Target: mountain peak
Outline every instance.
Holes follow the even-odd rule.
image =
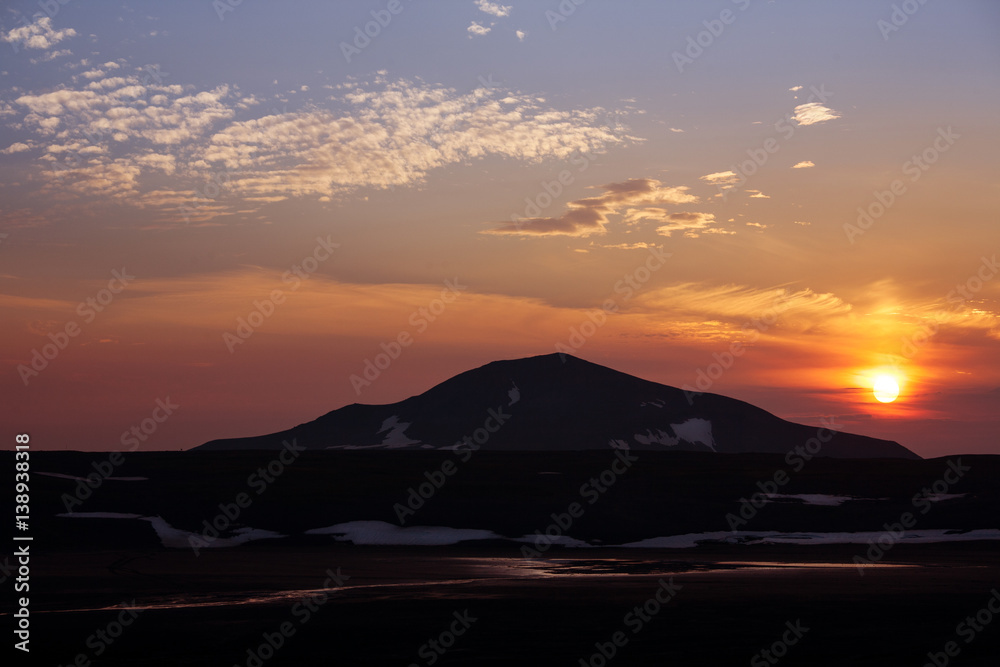
[[[871,458],[893,457],[920,458],[897,443],[788,422],[748,403],[716,394],[697,394],[639,378],[568,354],[553,353],[529,357],[495,361],[457,375],[416,396],[388,405],[353,404],[286,431],[257,437],[213,441],[201,446],[206,449],[280,449],[282,441],[295,438],[299,445],[315,449],[451,449],[475,436],[480,447],[499,450],[670,449],[728,453],[761,452],[786,453],[808,445],[820,456]]]

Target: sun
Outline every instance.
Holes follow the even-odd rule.
[[[894,377],[887,375],[881,375],[874,378],[873,389],[873,393],[876,400],[882,403],[889,403],[895,401],[899,394],[899,388],[898,383]]]

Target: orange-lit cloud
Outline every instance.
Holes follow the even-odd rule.
[[[635,209],[630,207],[652,204],[680,204],[698,202],[698,197],[688,194],[687,186],[669,187],[655,179],[641,178],[603,185],[604,194],[569,202],[567,210],[557,217],[522,218],[513,223],[503,225],[483,233],[535,236],[563,235],[584,237],[594,234],[603,234],[609,221],[609,216],[624,213],[628,222],[643,219],[654,219],[667,214],[664,208]]]

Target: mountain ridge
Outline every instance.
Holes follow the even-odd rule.
[[[685,390],[636,377],[568,354],[555,353],[519,359],[494,361],[448,378],[420,394],[392,404],[377,405],[353,403],[286,430],[259,436],[214,440],[195,448],[209,450],[248,449],[279,449],[290,438],[308,449],[453,449],[465,445],[500,450],[569,450],[618,448],[641,449],[674,449],[723,453],[752,452],[785,453],[805,446],[811,455],[850,458],[921,458],[896,442],[836,431],[827,426],[808,426],[786,421],[750,403],[712,393],[688,394]]]

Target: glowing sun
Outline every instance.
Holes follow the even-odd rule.
[[[875,378],[873,385],[873,394],[876,400],[882,403],[889,403],[895,401],[899,394],[899,387],[897,381],[893,377],[886,375],[882,375]]]

